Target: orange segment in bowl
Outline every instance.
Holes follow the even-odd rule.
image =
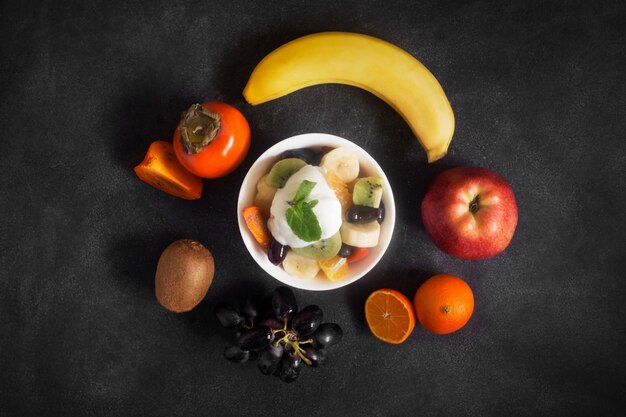
[[[333,281],[337,281],[343,278],[348,275],[349,269],[348,264],[346,259],[338,256],[331,257],[333,258],[318,261],[318,264],[329,280]]]
[[[415,325],[415,314],[411,302],[402,294],[395,290],[389,289],[381,289],[372,293],[365,302],[365,314],[368,325],[372,333],[379,339],[385,342],[393,344],[399,344],[405,341],[411,333]]]
[[[352,195],[349,190],[347,184],[344,183],[336,174],[329,170],[326,175],[327,182],[329,186],[334,192],[342,207],[342,211],[344,214],[353,204]]]

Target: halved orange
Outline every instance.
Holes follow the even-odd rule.
[[[407,297],[395,290],[391,289],[381,289],[372,293],[365,302],[365,314],[367,322],[371,332],[379,339],[385,342],[393,344],[399,344],[405,341],[414,329],[415,323],[415,315],[413,307],[411,303]]]

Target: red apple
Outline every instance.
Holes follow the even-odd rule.
[[[462,259],[485,259],[501,253],[508,245],[514,235],[518,218],[517,204],[511,187],[504,179],[494,172],[484,168],[474,167],[461,167],[448,170],[439,175],[431,185],[422,203],[422,217],[425,228],[432,240],[442,251]]]

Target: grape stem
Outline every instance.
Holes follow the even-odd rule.
[[[296,342],[295,348],[297,353],[308,366],[312,365],[312,362],[304,355],[305,351],[300,347],[298,342]]]
[[[308,365],[312,365],[312,363],[305,355],[305,350],[300,347],[300,345],[311,343],[314,342],[312,338],[303,341],[299,341],[297,333],[295,331],[287,329],[287,319],[284,320],[284,325],[282,329],[273,329],[271,330],[274,335],[278,333],[283,333],[283,336],[274,342],[274,346],[277,347],[281,343],[285,346],[289,345],[298,356]]]

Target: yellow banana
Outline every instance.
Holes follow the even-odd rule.
[[[323,32],[296,39],[278,48],[265,57],[254,70],[243,92],[244,97],[250,104],[255,105],[278,98],[305,87],[327,83],[346,84],[362,88],[374,94],[392,106],[407,122],[427,153],[428,161],[432,162],[446,155],[454,130],[454,115],[443,89],[429,70],[409,53],[383,40],[361,34],[341,32]]]

